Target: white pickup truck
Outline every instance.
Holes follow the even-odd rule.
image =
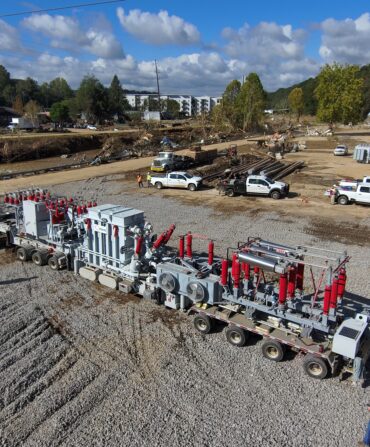
[[[268,177],[260,175],[250,175],[245,178],[226,180],[220,186],[220,190],[224,192],[227,196],[232,197],[236,195],[261,195],[268,196],[274,199],[278,199],[286,197],[289,192],[289,185],[283,182],[274,181]]]
[[[178,171],[165,174],[157,174],[151,176],[151,184],[155,186],[157,189],[161,189],[165,187],[174,188],[181,188],[188,189],[191,191],[195,191],[201,186],[202,182],[202,177],[194,176],[186,172],[179,172]]]
[[[356,188],[345,188],[339,187],[336,191],[336,200],[338,204],[342,205],[346,205],[349,203],[353,203],[370,204],[370,182],[368,183],[361,183],[357,184]]]

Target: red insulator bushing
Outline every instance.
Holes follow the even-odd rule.
[[[140,253],[141,253],[144,240],[143,236],[139,236],[136,241],[136,247],[135,251],[136,255],[140,255]]]
[[[95,201],[93,201],[92,206],[95,207],[97,206],[97,202]]]
[[[243,265],[244,277],[245,280],[249,280],[250,278],[250,264],[246,263],[241,264]]]
[[[153,244],[154,249],[158,249],[164,242],[166,237],[166,233],[165,232],[161,234]]]
[[[226,286],[228,281],[228,260],[224,259],[223,258],[221,265],[221,280],[220,282],[222,286]]]
[[[304,275],[304,264],[298,264],[296,275],[296,288],[300,290],[301,291],[303,291]]]
[[[15,197],[11,196],[9,198],[9,204],[14,204],[14,198]]]
[[[92,202],[90,202],[92,201],[88,202],[87,207],[90,208],[92,207]]]
[[[240,274],[241,272],[240,263],[237,258],[234,263],[234,271],[233,276],[234,284],[234,288],[238,289],[240,284]]]
[[[88,218],[86,219],[85,220],[86,229],[89,230],[91,229],[91,219]]]
[[[186,236],[186,253],[187,257],[192,258],[192,241],[193,237],[191,233],[189,232]]]
[[[346,282],[347,277],[346,272],[346,271],[343,267],[341,270],[340,268],[338,279],[338,298],[341,299],[344,297]]]
[[[214,242],[211,240],[208,245],[208,265],[213,265],[214,257]]]
[[[185,249],[184,236],[180,236],[179,241],[179,256],[182,260],[184,257],[185,253]]]
[[[83,209],[80,204],[79,206],[78,204],[77,209],[77,215],[80,216],[82,215]]]
[[[338,278],[339,277],[335,276],[332,283],[331,293],[330,302],[330,308],[332,309],[336,309],[337,305],[338,293]]]
[[[325,288],[324,294],[323,309],[323,313],[324,315],[328,315],[330,305],[331,297],[331,285],[326,285]]]
[[[287,292],[287,296],[289,299],[293,298],[295,294],[296,282],[296,270],[295,268],[291,268],[290,272],[289,270],[288,288]]]
[[[284,273],[280,275],[279,288],[279,305],[284,305],[286,301],[287,297],[288,278],[286,273]]]

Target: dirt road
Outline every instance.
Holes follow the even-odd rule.
[[[88,179],[89,178],[130,172],[148,170],[154,157],[142,157],[144,158],[133,159],[79,169],[75,170],[52,173],[38,175],[30,177],[18,178],[0,181],[0,194],[4,194],[5,192],[17,189],[26,188],[36,185],[42,187],[52,184],[60,184]],[[229,146],[230,142],[208,145],[202,148],[209,149],[217,148],[221,150]],[[245,140],[237,140],[232,144],[245,144]],[[177,152],[179,155],[187,153],[187,150]]]

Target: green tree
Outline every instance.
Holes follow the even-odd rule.
[[[0,65],[0,91],[4,90],[5,87],[9,85],[11,81],[10,79],[10,75],[9,73],[4,66]]]
[[[131,108],[126,98],[122,86],[116,74],[114,76],[108,89],[109,108],[111,113],[118,115],[124,113],[122,112]]]
[[[361,117],[363,98],[363,80],[359,75],[359,67],[354,65],[342,65],[335,63],[331,65],[328,64],[323,67],[318,77],[318,84],[315,90],[315,93],[318,100],[318,104],[317,117],[322,121],[331,123],[338,122],[347,123],[351,122],[355,123],[359,121]]]
[[[180,104],[175,100],[168,98],[166,102],[166,109],[169,115],[171,115],[171,117],[176,119],[177,118],[179,117],[180,108]]]
[[[108,108],[108,95],[106,90],[99,80],[91,75],[84,77],[76,94],[76,102],[78,109],[86,115],[86,119],[100,122],[107,116]]]
[[[61,102],[57,102],[52,105],[50,111],[50,116],[53,122],[57,123],[61,126],[63,122],[66,122],[69,118],[69,111],[68,107],[65,103]]]
[[[65,79],[61,77],[58,77],[54,79],[49,83],[49,87],[50,93],[53,99],[57,102],[73,97],[73,91]]]
[[[301,116],[304,109],[304,96],[302,88],[294,88],[290,93],[288,97],[288,100],[289,106],[293,113],[297,114],[297,119],[299,122],[300,116]]]
[[[239,95],[237,96],[236,103],[238,111],[242,117],[242,126],[243,130],[257,130],[260,126],[263,117],[266,100],[266,95],[259,77],[256,73],[250,73],[247,77],[241,88]]]
[[[37,124],[37,120],[38,114],[40,111],[40,106],[36,101],[32,100],[31,100],[25,105],[24,109],[26,116],[31,119],[33,126],[36,126]]]
[[[5,105],[10,106],[14,103],[16,95],[15,87],[14,85],[9,83],[5,87],[2,91],[2,97],[5,104]]]
[[[38,101],[39,99],[40,90],[38,85],[36,81],[29,77],[28,77],[24,80],[18,80],[16,83],[16,94],[20,96],[22,99],[23,103],[26,103],[32,100]]]
[[[225,121],[225,125],[228,125],[234,128],[240,127],[241,123],[241,116],[239,108],[237,106],[237,101],[240,94],[241,88],[241,83],[237,80],[233,80],[228,84],[222,97],[221,104],[221,111],[218,115],[219,124],[221,121]]]

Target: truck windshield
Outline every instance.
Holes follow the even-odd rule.
[[[186,173],[184,175],[187,179],[191,179],[192,177],[190,174]]]
[[[275,182],[270,178],[266,177],[264,179],[267,183],[272,184]]]

